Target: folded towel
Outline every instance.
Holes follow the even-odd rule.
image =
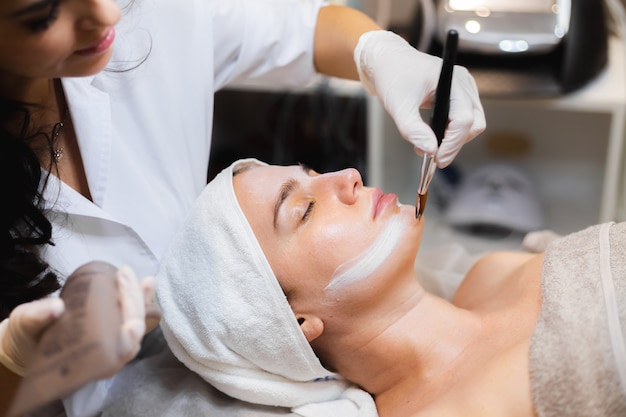
[[[542,309],[531,340],[529,364],[533,403],[538,417],[560,417],[575,416],[596,417],[626,416],[626,223],[613,224],[607,223],[589,228],[582,231],[556,240],[549,245],[545,255],[542,276]]]
[[[323,403],[311,403],[292,409],[292,412],[299,416],[306,417],[331,416],[377,416],[377,410],[370,394],[356,387],[348,387],[342,394],[340,399]]]
[[[99,417],[134,417],[138,416],[165,417],[181,416],[188,417],[205,417],[209,416],[230,417],[298,417],[288,409],[251,404],[228,396],[216,389],[186,367],[173,356],[157,328],[148,336],[150,347],[137,358],[127,365],[117,374],[105,403],[105,407]]]
[[[192,208],[190,214],[165,255],[157,279],[157,299],[163,314],[161,327],[172,352],[184,364],[218,389],[228,395],[251,403],[292,408],[297,413],[299,407],[307,405],[299,414],[306,416],[318,415],[343,417],[377,415],[370,395],[355,396],[351,394],[356,389],[338,375],[325,369],[306,340],[278,282],[236,199],[232,179],[233,168],[242,163],[264,164],[256,160],[247,159],[236,162],[221,172],[205,189]],[[335,404],[336,412],[330,410]]]

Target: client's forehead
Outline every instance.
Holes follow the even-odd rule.
[[[233,176],[233,185],[235,196],[240,207],[253,230],[259,236],[276,233],[276,221],[283,203],[295,185],[307,176],[302,167],[297,165],[289,166],[267,165],[269,166],[257,166],[245,169]]]
[[[261,210],[275,199],[283,183],[297,173],[297,166],[261,166],[252,164],[244,167],[233,174],[233,187],[239,204],[248,218],[250,217],[254,210]]]
[[[288,166],[282,166],[274,165],[262,166],[251,164],[243,164],[242,169],[237,168],[233,173],[234,177],[233,180],[236,193],[238,189],[258,192],[262,190],[264,193],[268,193],[273,189],[277,189],[287,180],[305,174],[300,167],[296,165]]]

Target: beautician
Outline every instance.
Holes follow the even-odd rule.
[[[417,51],[397,35],[380,29],[370,18],[353,9],[327,5],[321,0],[232,0],[226,1],[196,0],[120,0],[119,5],[112,0],[3,0],[0,4],[0,107],[2,146],[0,161],[3,201],[0,262],[2,319],[17,305],[57,292],[66,277],[81,264],[97,259],[117,265],[130,264],[138,277],[154,274],[166,246],[205,184],[210,150],[214,92],[233,82],[248,81],[286,86],[305,85],[317,73],[360,80],[371,94],[377,95],[407,141],[413,144],[417,153],[432,153],[440,167],[448,165],[463,145],[485,129],[485,119],[473,79],[464,68],[456,67],[451,96],[450,121],[443,143],[438,149],[432,130],[420,119],[419,108],[431,106],[442,60]],[[86,386],[63,402],[67,415],[90,415],[97,411],[107,393],[108,380]]]

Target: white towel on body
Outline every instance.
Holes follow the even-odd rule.
[[[264,163],[249,159],[236,162],[221,172],[205,189],[192,208],[189,216],[165,255],[157,279],[157,299],[163,314],[161,325],[168,344],[177,358],[216,388],[232,397],[253,403],[291,408],[293,412],[305,416],[377,416],[372,396],[359,390],[336,374],[323,367],[304,336],[281,288],[235,196],[232,178],[233,168],[243,162]]]

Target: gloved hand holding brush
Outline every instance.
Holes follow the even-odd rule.
[[[421,119],[419,109],[432,107],[442,63],[441,58],[421,52],[414,48],[399,35],[383,30],[375,30],[362,34],[353,53],[361,81],[370,93],[377,96],[396,124],[401,135],[412,144],[419,155],[428,154],[434,155],[437,166],[443,168],[451,163],[464,144],[479,135],[486,127],[485,116],[474,79],[465,68],[457,65],[454,68],[450,99],[449,122],[441,146],[437,149],[437,141],[431,127]]]

